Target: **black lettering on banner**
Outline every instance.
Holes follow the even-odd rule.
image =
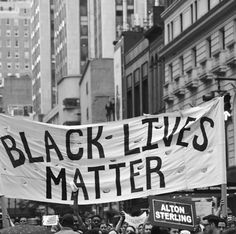
[[[84,199],[87,200],[89,199],[87,190],[82,176],[79,169],[77,167],[75,173],[74,177],[74,181],[76,185],[78,188],[82,188],[84,196]],[[80,183],[77,182],[77,178],[79,177]],[[77,195],[78,197],[78,194]]]
[[[55,185],[59,185],[60,181],[61,183],[61,188],[62,192],[61,196],[62,200],[67,200],[67,196],[66,181],[66,173],[65,168],[61,168],[59,175],[56,178],[54,175],[50,167],[46,167],[46,197],[47,199],[51,199],[52,197],[52,185],[51,180],[53,180],[55,184]]]
[[[24,154],[20,149],[16,148],[16,144],[15,140],[12,136],[8,135],[1,137],[1,140],[4,147],[9,157],[14,168],[15,168],[24,164],[25,162],[25,158]],[[12,151],[14,151],[18,153],[19,157],[18,159],[15,159],[12,153]],[[11,146],[8,145],[7,142],[9,139],[11,142]]]
[[[66,136],[66,147],[68,158],[72,160],[80,160],[82,158],[83,154],[83,148],[79,148],[79,149],[78,153],[74,154],[71,152],[70,143],[71,142],[70,139],[71,134],[76,133],[80,134],[79,135],[79,136],[83,136],[83,134],[81,130],[77,129],[78,130],[74,129],[71,129],[67,131]]]
[[[140,173],[138,172],[134,172],[134,165],[137,164],[142,163],[142,160],[140,159],[133,161],[130,162],[130,177],[131,189],[131,193],[133,193],[143,191],[143,188],[142,187],[136,188],[135,189],[135,184],[134,177],[140,175]]]
[[[184,126],[180,131],[178,136],[177,143],[175,144],[185,147],[187,147],[189,143],[181,141],[183,140],[183,136],[185,131],[190,131],[191,129],[190,127],[186,128],[186,126],[187,126],[189,122],[193,122],[197,119],[196,118],[190,117],[188,117]]]
[[[165,186],[165,180],[164,175],[160,170],[162,165],[162,161],[160,157],[156,156],[152,157],[147,157],[146,160],[146,170],[147,186],[147,190],[151,189],[151,173],[155,173],[159,175],[160,179],[160,188],[164,188]],[[151,167],[151,161],[156,161],[157,163],[156,167],[152,168]]]
[[[133,154],[140,153],[140,149],[139,148],[129,149],[129,126],[128,124],[124,124],[123,129],[124,127],[124,153],[125,155],[129,155]]]
[[[200,120],[200,127],[203,137],[203,142],[202,144],[198,144],[197,140],[198,138],[198,136],[194,135],[193,141],[193,145],[194,149],[198,150],[199,151],[204,151],[207,147],[208,143],[208,139],[206,133],[205,127],[204,126],[204,122],[208,122],[210,123],[210,127],[214,128],[214,121],[211,119],[207,117],[202,117]]]
[[[30,163],[40,162],[44,162],[43,156],[41,156],[33,158],[29,147],[28,143],[26,139],[25,134],[24,132],[21,132],[19,133],[24,147],[26,153],[28,157]]]
[[[158,122],[158,118],[151,118],[147,119],[143,119],[142,121],[142,124],[148,123],[148,130],[147,145],[143,147],[142,148],[143,151],[150,150],[157,148],[158,148],[158,144],[152,144],[152,136],[153,130],[152,132],[153,128],[153,122]]]
[[[115,169],[116,171],[116,184],[117,192],[117,196],[121,196],[121,191],[120,176],[120,169],[121,167],[125,167],[126,166],[125,163],[121,163],[117,164],[109,165],[109,169]]]
[[[170,146],[172,141],[173,136],[177,129],[179,125],[181,119],[180,117],[176,117],[175,124],[171,134],[170,133],[169,137],[167,137],[168,133],[169,123],[169,118],[165,116],[164,119],[164,135],[163,140],[165,144],[165,146]]]
[[[88,172],[94,171],[95,181],[94,179],[95,183],[95,189],[96,199],[99,199],[101,197],[100,194],[100,182],[99,175],[99,171],[104,170],[105,170],[105,166],[99,166],[95,167],[88,167]]]
[[[92,145],[95,145],[97,148],[98,149],[100,158],[105,158],[103,147],[98,141],[99,138],[101,137],[103,129],[103,126],[99,126],[98,128],[98,132],[96,137],[93,140],[92,137],[92,129],[93,129],[92,127],[88,127],[87,132],[87,138],[88,146],[87,151],[88,155],[88,159],[92,159],[93,158],[92,155],[93,154],[92,149]]]
[[[46,160],[47,162],[51,162],[50,151],[52,149],[54,149],[57,154],[57,155],[59,159],[59,160],[63,160],[63,158],[62,154],[59,149],[54,140],[48,131],[45,131],[45,136],[44,138],[45,142],[46,156]],[[50,143],[49,141],[50,139]]]

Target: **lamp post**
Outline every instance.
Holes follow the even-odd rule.
[[[223,90],[221,90],[220,81],[236,81],[236,78],[232,77],[216,77],[215,80],[217,81],[218,85],[217,90],[212,91],[210,95],[204,95],[203,97],[203,101],[206,101],[211,99],[215,97],[215,93],[217,93],[220,95],[224,95],[224,104],[225,124],[225,144],[226,162],[226,170],[228,167],[228,150],[227,133],[227,129],[229,122],[229,118],[231,115],[231,106],[230,101],[231,97],[229,93],[227,91]],[[222,200],[223,198],[224,204],[222,208],[222,213],[223,217],[227,217],[227,184],[222,184],[221,187],[221,198]],[[236,91],[236,87],[235,85],[231,83],[231,84],[234,88]]]

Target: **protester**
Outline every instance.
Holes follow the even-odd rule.
[[[204,232],[207,233],[219,233],[218,226],[218,225],[220,218],[218,216],[214,215],[210,214],[212,215],[210,215],[203,217]]]
[[[101,221],[102,223],[102,219],[99,215],[95,215],[91,217],[91,229],[95,229],[99,230],[100,229]]]
[[[179,229],[175,228],[169,228],[169,234],[179,234]]]
[[[72,229],[74,229],[74,218],[72,214],[65,214],[62,218],[61,223],[60,221],[61,226],[61,230],[58,232],[56,233],[59,234],[78,234],[78,232],[76,232]]]
[[[27,223],[27,218],[25,217],[21,217],[20,220],[19,224],[20,223],[22,225],[28,224]]]
[[[135,227],[134,227],[130,225],[129,225],[126,227],[125,234],[135,234],[136,232],[136,231]]]
[[[219,229],[221,233],[225,230],[226,230],[227,224],[226,220],[222,218],[220,218],[218,224],[218,229]]]
[[[107,224],[105,223],[101,223],[100,228],[100,229],[102,233],[103,234],[107,234],[108,232],[107,228]]]
[[[143,234],[151,234],[152,226],[153,226],[150,222],[146,222],[145,224],[144,222],[143,230]]]
[[[143,232],[143,224],[141,224],[143,223],[139,224],[137,230],[137,234],[142,234]]]

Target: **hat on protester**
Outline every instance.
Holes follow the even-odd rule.
[[[63,227],[73,227],[74,223],[74,219],[72,214],[66,214],[62,217],[61,224]]]

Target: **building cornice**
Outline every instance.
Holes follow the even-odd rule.
[[[182,49],[190,44],[190,43],[193,44],[193,41],[197,39],[203,33],[208,31],[214,25],[220,22],[221,20],[231,16],[230,12],[231,13],[236,12],[236,1],[234,0],[230,0],[226,1],[223,1],[219,3],[216,7],[203,16],[188,28],[169,43],[160,50],[160,56],[163,57],[168,57],[175,53],[177,50]]]

